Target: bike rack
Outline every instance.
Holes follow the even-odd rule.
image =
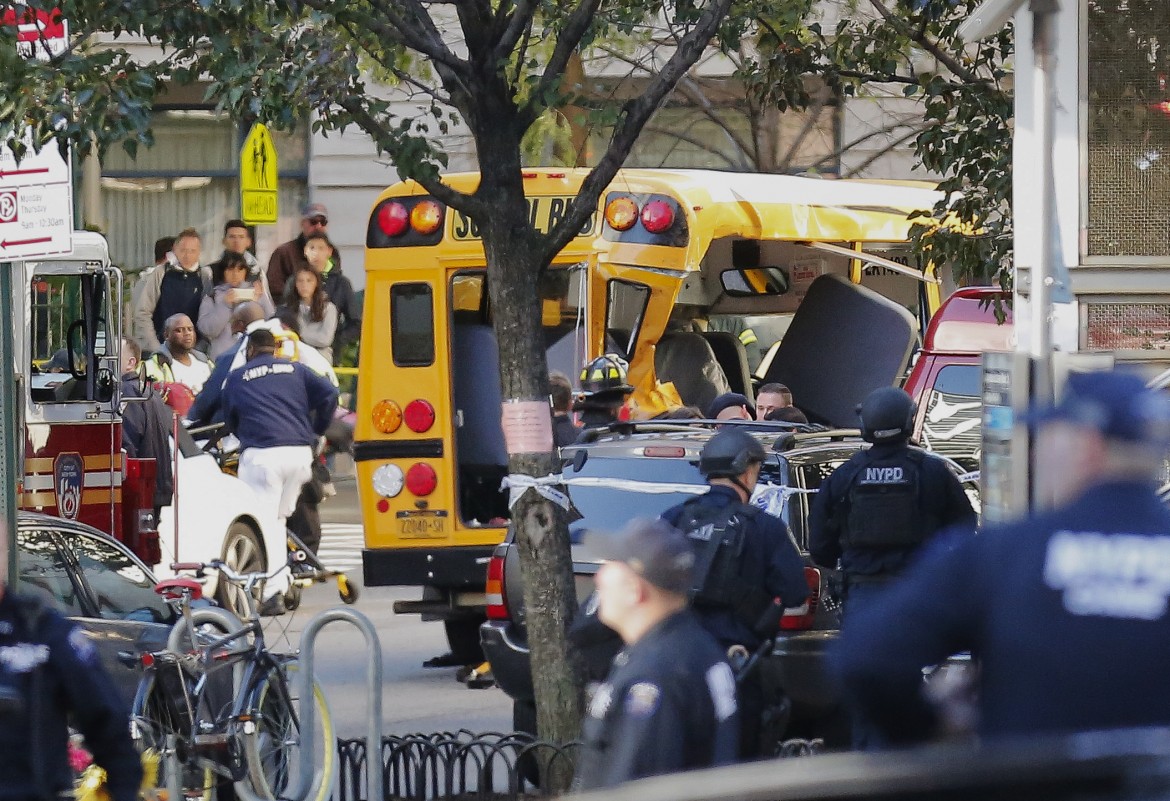
[[[301,700],[301,716],[302,738],[308,737],[311,743],[316,724],[316,709],[313,701],[314,649],[316,637],[324,626],[335,621],[345,621],[359,629],[365,638],[367,649],[367,686],[370,702],[367,724],[367,742],[372,744],[367,761],[368,801],[377,801],[383,797],[383,764],[380,748],[382,740],[382,688],[383,670],[381,646],[376,630],[369,618],[356,610],[344,607],[336,607],[321,612],[313,617],[302,632],[300,640],[300,668],[297,680]],[[289,788],[288,797],[291,801],[305,801],[312,790],[311,782],[317,768],[315,748],[301,748],[301,769],[298,786]]]

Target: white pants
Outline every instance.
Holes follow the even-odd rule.
[[[271,574],[279,568],[280,572],[267,581],[263,595],[264,600],[286,590],[290,582],[290,574],[287,565],[288,552],[286,530],[286,521],[294,510],[302,486],[311,479],[312,449],[308,446],[281,446],[266,448],[247,448],[239,458],[238,477],[254,489],[260,507],[256,511],[261,520],[265,550],[268,557],[267,573]]]

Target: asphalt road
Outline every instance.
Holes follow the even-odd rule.
[[[448,651],[444,630],[439,622],[422,622],[418,616],[396,615],[391,611],[394,600],[419,598],[419,589],[404,587],[363,588],[354,608],[370,618],[378,632],[383,658],[382,702],[384,734],[468,730],[478,732],[511,731],[511,701],[497,688],[471,690],[456,680],[455,668],[423,669],[423,661]],[[346,623],[336,621],[323,628],[317,639],[315,652],[318,680],[324,689],[339,736],[359,736],[365,733],[369,694],[366,687],[366,648],[361,631]],[[322,557],[327,564],[347,567],[358,565],[348,574],[360,584],[360,512],[353,480],[338,480],[338,494],[320,506],[323,526]],[[333,582],[307,588],[300,608],[295,613],[272,619],[267,628],[269,639],[285,647],[299,647],[299,633],[316,612],[341,605]]]

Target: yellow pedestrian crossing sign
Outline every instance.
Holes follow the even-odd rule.
[[[278,208],[278,173],[277,152],[270,133],[264,124],[255,123],[245,140],[240,153],[240,180],[242,220],[248,224],[271,224],[277,222]]]

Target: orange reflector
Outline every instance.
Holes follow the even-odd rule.
[[[372,421],[375,427],[379,432],[388,434],[397,431],[401,424],[403,419],[402,411],[398,404],[391,400],[382,400],[375,405],[371,414]]]
[[[638,219],[639,212],[637,204],[631,197],[619,197],[610,202],[605,209],[605,220],[614,229],[620,231],[626,231],[633,227]]]
[[[410,225],[417,232],[421,234],[430,234],[439,229],[443,222],[444,213],[443,208],[440,204],[432,200],[424,200],[416,205],[410,212]]]

